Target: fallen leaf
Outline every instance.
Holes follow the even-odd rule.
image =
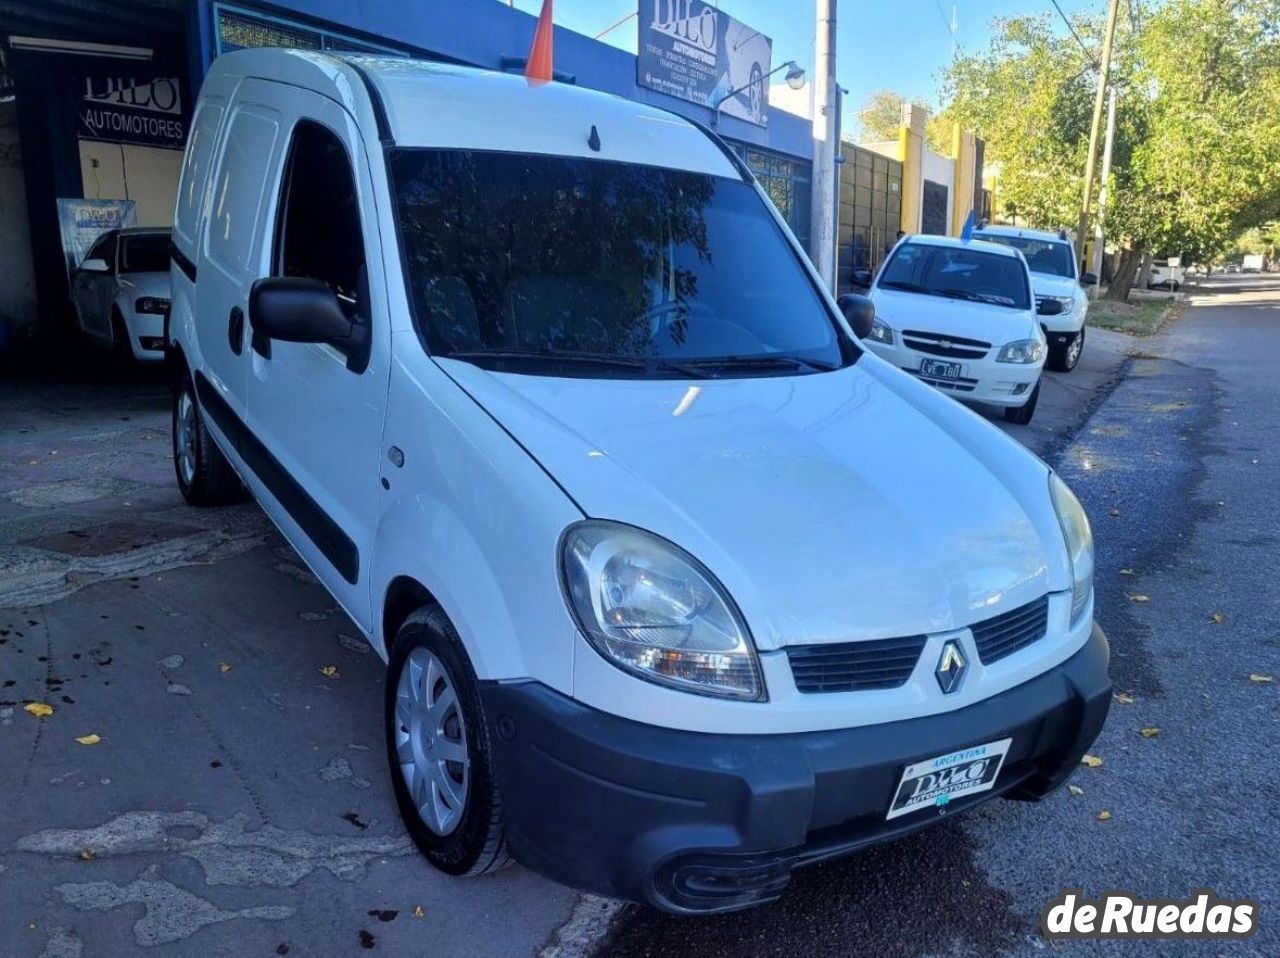
[[[1085,754],[1081,760],[1081,764],[1091,768],[1096,768],[1102,766],[1103,761],[1100,757],[1088,754]]]
[[[86,848],[81,851],[78,856],[81,861],[94,861],[97,857],[96,853],[91,849]]]
[[[1145,603],[1150,601],[1150,597],[1145,594],[1133,594],[1127,596],[1131,602]]]
[[[330,665],[322,668],[319,671],[328,678],[334,678],[338,677],[338,670],[336,666]]]
[[[219,662],[219,669],[221,673],[226,673],[232,670],[232,666],[226,662]]]
[[[1117,517],[1121,514],[1119,508],[1113,508],[1109,510],[1109,515],[1113,517]]]
[[[80,745],[91,746],[99,744],[101,740],[100,736],[96,733],[92,733],[86,736],[78,737],[75,739]]]
[[[417,905],[413,911],[413,917],[418,918],[423,918],[425,915],[424,910],[421,905]]]
[[[1210,617],[1210,621],[1216,624],[1220,624],[1224,621],[1224,617],[1222,613],[1218,612],[1214,612]]]
[[[1257,683],[1272,683],[1274,680],[1273,676],[1255,673],[1250,674],[1250,681]],[[28,706],[28,710],[30,710],[31,706]]]
[[[1068,785],[1068,790],[1071,795],[1076,796],[1080,796],[1084,794],[1084,790],[1076,785]]]
[[[36,717],[43,718],[50,716],[54,713],[54,708],[48,704],[36,702],[32,702],[25,705],[23,710]]]
[[[1159,727],[1151,726],[1140,728],[1140,733],[1143,737],[1148,739],[1157,737],[1161,730]]]
[[[1113,697],[1117,703],[1126,705],[1134,703],[1133,697],[1127,694],[1119,692],[1115,692]]]
[[[1125,568],[1118,571],[1120,575],[1129,576],[1133,576],[1137,574],[1134,569],[1129,568]]]
[[[1109,821],[1112,816],[1110,811],[1104,809],[1097,814],[1097,819],[1100,821]]]

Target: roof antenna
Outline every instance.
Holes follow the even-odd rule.
[[[588,139],[588,147],[594,152],[599,152],[601,148],[601,140],[597,129],[595,125],[592,124],[589,138]]]

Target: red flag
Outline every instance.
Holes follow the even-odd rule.
[[[553,0],[543,0],[541,11],[539,16],[526,66],[525,73],[528,80],[534,83],[550,82],[553,78],[553,43],[552,10]]]

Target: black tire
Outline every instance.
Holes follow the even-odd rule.
[[[171,422],[172,447],[176,479],[180,492],[188,504],[201,507],[223,505],[239,501],[245,497],[245,490],[237,474],[215,443],[205,427],[190,377],[183,373],[175,389]],[[184,400],[190,403],[192,418],[187,425],[190,444],[187,450],[193,462],[189,467],[185,464],[180,447],[180,418],[185,412]]]
[[[1039,380],[1025,404],[1019,407],[1005,407],[1004,412],[1005,420],[1014,424],[1025,425],[1030,423],[1035,411],[1041,386]]]
[[[1085,330],[1083,327],[1080,332],[1071,337],[1065,342],[1059,343],[1055,342],[1050,345],[1047,365],[1052,371],[1061,372],[1070,372],[1076,367],[1082,354],[1085,341]]]
[[[411,614],[395,635],[388,669],[384,713],[389,773],[402,820],[417,847],[433,866],[450,875],[468,877],[496,872],[511,861],[505,837],[501,800],[493,770],[489,731],[475,674],[457,633],[439,605],[429,605]],[[421,816],[402,771],[397,750],[397,737],[411,734],[396,714],[401,675],[415,650],[424,649],[439,661],[454,689],[467,752],[465,798],[458,823],[443,835],[432,829]]]

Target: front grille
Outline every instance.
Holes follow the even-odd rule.
[[[904,330],[902,334],[905,346],[916,351],[933,355],[965,359],[979,359],[985,357],[992,347],[990,343],[977,340],[913,330]]]
[[[1022,649],[1043,637],[1047,633],[1048,597],[1044,596],[1028,604],[971,626],[972,632],[980,659],[984,665],[989,665]]]
[[[804,693],[839,692],[897,688],[905,684],[914,670],[927,638],[922,635],[910,637],[826,645],[790,647],[786,650],[797,690]]]
[[[974,390],[978,383],[977,379],[961,377],[953,379],[944,379],[923,375],[918,368],[903,367],[904,370],[912,374],[922,381],[937,388],[959,392],[970,392]]]

